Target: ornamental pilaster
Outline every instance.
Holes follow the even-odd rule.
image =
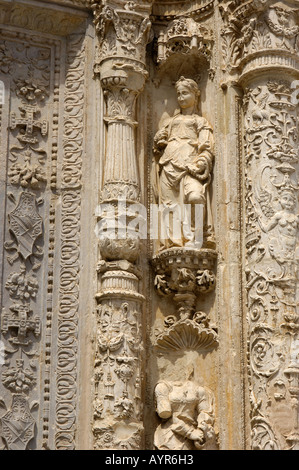
[[[298,249],[298,104],[296,99],[295,82],[299,76],[298,42],[299,34],[298,2],[265,1],[256,2],[221,2],[225,26],[222,32],[223,42],[223,74],[243,89],[243,136],[244,140],[243,163],[244,167],[243,182],[245,216],[244,231],[247,317],[247,332],[251,437],[251,448],[262,450],[299,449],[298,416],[299,365],[298,358]]]
[[[140,179],[136,149],[136,100],[143,89],[148,75],[146,68],[146,48],[151,32],[151,23],[149,17],[151,9],[151,2],[112,1],[93,4],[95,30],[98,37],[97,51],[94,70],[102,86],[106,107],[104,119],[106,127],[106,137],[102,184],[100,198],[100,208],[98,229],[100,258],[98,269],[99,288],[96,296],[98,305],[97,316],[96,354],[94,376],[95,391],[93,432],[95,439],[94,449],[139,449],[143,447],[143,420],[142,399],[144,386],[142,373],[144,357],[143,338],[143,309],[144,297],[140,291],[141,272],[139,266],[141,240],[131,223],[135,216],[134,206],[141,203],[140,188]]]

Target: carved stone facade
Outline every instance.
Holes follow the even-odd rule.
[[[8,450],[46,449],[139,450],[299,450],[299,374],[298,253],[298,102],[299,64],[299,0],[139,0],[78,0],[16,1],[0,0],[0,157],[1,161],[0,236],[1,291],[0,298],[0,446]]]

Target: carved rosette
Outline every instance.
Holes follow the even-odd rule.
[[[298,365],[298,334],[299,330],[297,257],[298,235],[298,127],[297,104],[293,98],[294,94],[293,81],[299,77],[298,44],[299,27],[297,10],[288,2],[266,1],[248,2],[236,6],[235,2],[222,2],[225,27],[223,34],[224,65],[231,74],[238,74],[244,91],[243,107],[244,113],[245,212],[245,231],[248,323],[248,357],[251,398],[251,444],[253,449],[267,450],[284,449],[298,449]]]
[[[105,122],[107,130],[102,192],[100,197],[101,211],[99,218],[99,244],[101,260],[98,266],[99,288],[96,296],[98,304],[97,319],[98,324],[94,384],[95,382],[94,424],[93,428],[95,449],[138,449],[142,448],[143,432],[143,421],[141,401],[143,352],[141,322],[144,298],[140,291],[140,273],[138,267],[138,258],[140,254],[140,240],[135,231],[130,229],[128,225],[133,217],[129,215],[131,205],[140,202],[140,180],[137,160],[135,134],[138,123],[136,119],[136,100],[143,88],[148,74],[146,68],[146,46],[150,38],[151,24],[149,18],[151,2],[143,1],[138,3],[115,0],[102,5],[99,1],[93,5],[95,29],[99,38],[95,66],[95,74],[99,76],[106,104]],[[112,235],[111,227],[115,228]]]
[[[152,263],[155,274],[155,288],[160,296],[169,297],[176,306],[177,316],[167,316],[164,321],[164,330],[156,332],[155,345],[160,352],[174,350],[208,350],[218,345],[218,331],[210,325],[210,321],[207,314],[196,309],[199,298],[203,299],[207,294],[215,289],[216,280],[214,271],[217,254],[214,250],[208,249],[197,250],[189,248],[173,248],[163,251],[152,259]]]

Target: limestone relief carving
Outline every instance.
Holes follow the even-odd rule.
[[[31,413],[31,409],[27,400],[22,394],[13,394],[13,399],[11,407],[1,418],[2,430],[2,436],[6,443],[8,448],[12,450],[25,450],[29,441],[34,437],[35,421]]]
[[[0,56],[0,68],[7,82],[6,108],[8,134],[2,133],[8,149],[7,162],[7,182],[5,246],[6,253],[3,282],[3,310],[1,316],[1,330],[3,335],[5,363],[2,370],[1,408],[7,410],[0,414],[2,443],[5,449],[30,449],[39,447],[74,448],[76,417],[77,331],[80,238],[80,210],[81,170],[83,146],[84,96],[84,73],[85,55],[82,31],[64,40],[56,35],[65,36],[84,22],[85,13],[69,14],[17,4],[8,8],[4,23],[15,25],[23,24],[18,28],[4,27]],[[57,205],[61,196],[60,254],[55,245]],[[53,389],[52,365],[53,361],[52,346],[53,328],[57,332],[55,347],[57,347],[56,383]],[[55,263],[60,256],[61,274],[55,288]],[[54,316],[53,300],[56,287],[58,298],[57,317]],[[42,32],[51,32],[52,36],[28,32],[24,28]],[[40,371],[39,357],[42,351],[43,367]],[[65,94],[60,93],[63,80]],[[57,166],[61,170],[57,179]],[[50,410],[52,405],[55,412],[51,415]],[[55,392],[57,400],[55,408]]]
[[[33,276],[26,274],[26,267],[23,265],[21,265],[20,273],[11,273],[5,285],[6,289],[8,289],[12,298],[20,299],[22,300],[30,298],[36,298],[36,293],[38,289],[38,282],[36,276]]]
[[[252,450],[279,450],[279,442],[272,428],[271,422],[263,415],[260,409],[261,407],[261,401],[257,402],[256,398],[252,392],[251,394],[250,400],[251,404],[251,420],[252,430],[251,441],[252,439],[251,446]]]
[[[162,251],[160,255],[154,257],[152,263],[156,274],[155,279],[155,288],[160,296],[170,298],[176,306],[176,314],[165,317],[163,328],[156,328],[154,342],[159,351],[182,350],[191,348],[195,350],[208,350],[218,345],[217,327],[211,324],[209,317],[206,313],[196,310],[197,298],[201,299],[215,288],[215,281],[214,268],[217,255],[211,250],[194,250],[181,248]]]
[[[11,146],[9,159],[13,164],[10,168],[8,174],[10,182],[13,185],[25,188],[40,189],[44,186],[47,180],[44,168],[47,157],[47,153],[43,147],[43,137],[47,137],[49,124],[47,119],[40,119],[45,100],[47,97],[47,87],[48,85],[45,72],[46,68],[45,62],[48,57],[48,53],[41,50],[39,52],[39,59],[34,59],[30,57],[30,64],[37,70],[38,82],[31,79],[15,79],[13,87],[17,97],[21,98],[21,104],[19,107],[20,115],[18,116],[16,112],[12,112],[10,116],[10,128],[12,131],[16,130],[16,139],[18,142]]]
[[[18,163],[14,163],[11,167],[8,174],[9,180],[11,184],[16,186],[20,186],[24,188],[41,189],[42,185],[47,182],[46,174],[44,170],[42,165],[37,163],[32,163],[32,154],[30,150],[24,151],[24,164]],[[44,164],[44,161],[40,162]]]
[[[95,71],[99,73],[103,66],[103,62],[112,58],[113,56],[118,58],[119,62],[117,68],[121,69],[124,67],[134,68],[133,63],[135,63],[135,70],[142,74],[148,75],[144,66],[145,60],[145,50],[144,45],[149,41],[151,32],[151,22],[148,16],[144,16],[138,11],[137,4],[133,2],[123,2],[123,8],[116,9],[108,4],[103,5],[99,2],[94,2],[93,7],[95,28],[100,40],[97,49],[97,59],[95,65]]]
[[[213,41],[211,32],[204,26],[198,23],[193,18],[181,17],[174,20],[164,29],[161,29],[157,42],[157,63],[162,64],[170,58],[170,57],[182,54],[204,58],[207,62],[211,62]]]
[[[9,262],[13,262],[19,256],[25,261],[32,256],[38,257],[42,254],[40,248],[36,247],[36,240],[43,234],[42,219],[37,210],[36,196],[32,193],[26,192],[22,192],[20,195],[19,200],[14,210],[9,214],[10,230],[13,237],[13,241],[8,241],[4,244],[7,251],[17,251],[15,258],[9,257]]]
[[[299,450],[299,388],[298,237],[299,209],[298,106],[293,94],[299,78],[299,11],[298,0],[43,0],[0,0],[0,159],[3,176],[0,180],[1,259],[0,280],[0,450],[66,449],[123,450],[153,449],[166,452],[226,449]]]
[[[219,3],[225,27],[222,31],[223,71],[239,79],[239,83],[244,90],[243,104],[244,122],[245,205],[246,209],[245,232],[247,289],[248,353],[251,411],[251,448],[263,450],[298,449],[298,432],[294,417],[297,407],[297,399],[293,399],[292,385],[298,382],[298,357],[292,355],[293,345],[297,344],[298,324],[297,302],[298,224],[298,127],[297,106],[293,99],[292,81],[298,74],[298,10],[289,2],[271,1],[264,0],[260,1],[236,2],[225,0]]]
[[[108,306],[107,302],[99,306],[99,328],[97,338],[97,353],[95,365],[95,385],[96,393],[94,405],[94,414],[95,422],[93,430],[96,439],[94,448],[101,448],[104,431],[109,417],[110,427],[113,432],[113,445],[129,446],[132,438],[132,431],[142,433],[142,428],[134,426],[126,434],[117,445],[118,435],[118,420],[124,420],[124,422],[138,422],[141,417],[141,384],[140,369],[142,358],[142,351],[140,315],[138,302],[127,301],[116,307],[116,301],[112,302]]]
[[[247,251],[247,287],[249,334],[249,356],[251,376],[252,408],[252,447],[258,449],[296,449],[298,445],[297,426],[294,421],[293,414],[298,402],[293,397],[292,384],[297,383],[298,377],[297,355],[292,357],[293,344],[297,344],[298,322],[296,285],[297,281],[298,213],[297,201],[298,189],[297,165],[298,161],[298,130],[296,105],[292,101],[291,81],[281,80],[269,80],[262,85],[246,90],[244,103],[245,119],[245,157],[247,162],[246,179],[247,184],[246,207],[247,212],[246,229]],[[279,421],[274,417],[279,412],[283,418]]]
[[[191,379],[185,382],[174,382],[162,381],[157,384],[155,388],[156,410],[158,415],[162,421],[157,428],[155,432],[154,443],[156,449],[161,450],[212,450],[217,448],[217,436],[214,427],[214,400],[212,392],[205,387],[200,386]]]
[[[85,108],[85,82],[86,46],[84,34],[75,34],[70,36],[67,45],[67,72],[65,80],[63,127],[64,137],[62,169],[62,183],[63,193],[61,201],[61,242],[60,265],[60,283],[58,317],[59,325],[57,337],[56,393],[55,402],[55,450],[71,450],[75,448],[75,443],[77,420],[77,373],[78,330],[79,314],[80,272],[81,208],[82,165],[84,150],[83,144],[84,138]]]
[[[183,0],[174,3],[159,1],[154,2],[153,7],[153,13],[154,19],[158,22],[165,21],[166,20],[170,22],[174,20],[180,19],[180,17],[185,18],[189,17],[193,18],[197,21],[202,21],[208,18],[213,14],[214,8],[214,0],[194,0],[191,2],[187,3]]]
[[[3,13],[2,23],[10,25],[14,27],[21,27],[31,31],[42,33],[50,33],[54,35],[66,36],[70,34],[80,26],[84,20],[82,14],[75,14],[72,11],[72,18],[71,22],[69,12],[63,11],[53,10],[44,6],[39,7],[25,4],[8,4],[4,0],[1,4],[1,9]],[[84,3],[75,0],[77,5]],[[87,6],[87,2],[86,0],[85,6]]]

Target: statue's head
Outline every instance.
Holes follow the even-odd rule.
[[[194,80],[185,78],[186,77],[181,77],[176,83],[175,87],[177,92],[178,100],[179,106],[180,104],[181,109],[184,109],[193,107],[195,111],[197,111],[199,102],[200,95],[200,91],[197,84]]]

